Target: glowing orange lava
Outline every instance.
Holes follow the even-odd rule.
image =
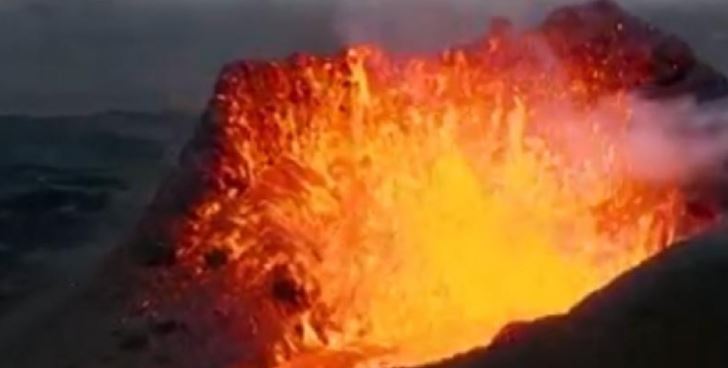
[[[488,343],[506,323],[564,312],[588,294],[672,243],[685,210],[678,188],[645,183],[631,177],[619,140],[627,130],[631,109],[622,89],[599,66],[551,61],[539,39],[526,36],[516,41],[490,40],[470,49],[450,51],[438,56],[399,60],[371,47],[353,48],[333,57],[297,56],[282,62],[248,63],[229,69],[213,102],[215,149],[209,172],[210,185],[179,233],[179,260],[197,281],[215,290],[209,303],[223,309],[241,311],[230,323],[231,338],[250,354],[235,367],[287,366],[294,367],[412,366],[442,359]]]

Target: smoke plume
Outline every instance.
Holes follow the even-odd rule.
[[[698,104],[693,99],[685,97],[671,100],[650,100],[633,97],[633,114],[629,132],[624,141],[635,174],[645,179],[661,181],[678,181],[685,184],[704,181],[717,181],[726,176],[725,164],[728,157],[728,98],[708,103]]]

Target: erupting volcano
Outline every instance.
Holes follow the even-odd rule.
[[[696,228],[688,216],[686,196],[676,182],[650,182],[634,175],[624,141],[629,132],[633,107],[629,92],[664,76],[663,62],[636,40],[654,33],[641,34],[619,19],[604,21],[598,41],[586,40],[575,47],[560,13],[536,31],[516,34],[504,26],[497,27],[480,42],[433,56],[393,56],[375,46],[352,47],[334,56],[297,55],[282,61],[238,63],[226,69],[212,102],[209,118],[192,147],[204,153],[184,161],[194,166],[195,188],[185,214],[169,222],[176,266],[164,276],[162,295],[155,297],[159,310],[185,314],[202,325],[209,323],[218,343],[239,348],[230,367],[289,367],[413,366],[438,361],[489,343],[506,324],[565,312],[583,298]]]

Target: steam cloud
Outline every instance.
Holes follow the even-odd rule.
[[[625,140],[630,160],[636,175],[649,180],[675,180],[687,184],[698,181],[716,181],[726,179],[725,166],[728,159],[728,98],[705,104],[697,104],[692,98],[683,98],[665,101],[649,100],[633,97],[633,114],[630,131]]]

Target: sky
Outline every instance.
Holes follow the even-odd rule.
[[[507,15],[522,23],[535,22],[557,4],[579,1],[555,0],[62,0],[0,0],[0,114],[15,113],[43,115],[85,113],[110,109],[143,111],[176,109],[196,112],[203,109],[219,70],[224,64],[238,59],[281,57],[296,51],[325,52],[362,39],[377,41],[392,47],[427,48],[439,47],[474,38],[485,29],[488,19],[494,15]],[[621,0],[624,6],[666,30],[677,34],[690,43],[702,58],[728,73],[728,0]]]

